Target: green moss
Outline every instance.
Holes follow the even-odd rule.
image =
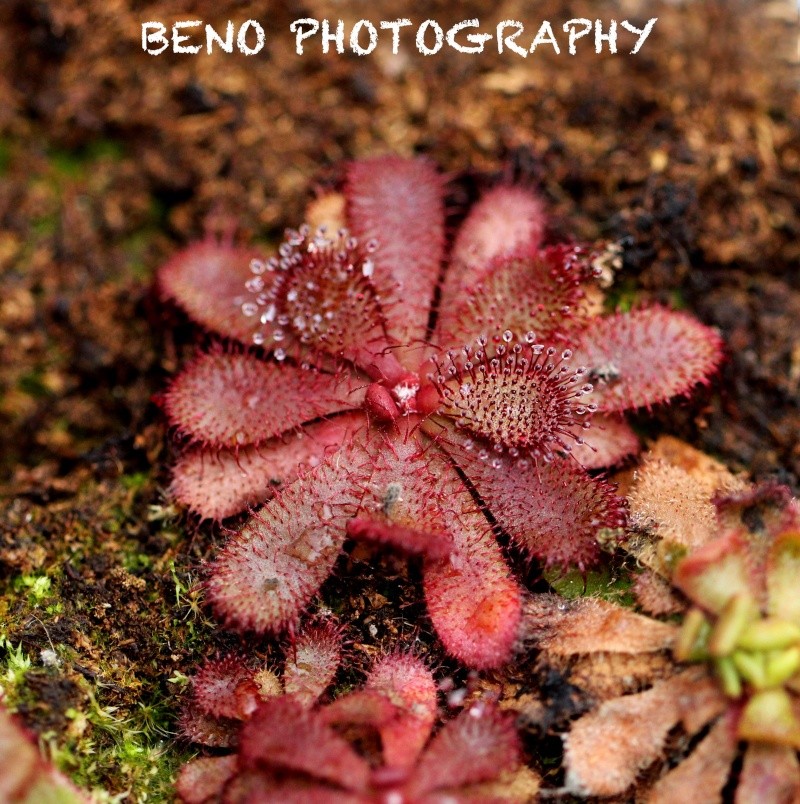
[[[603,598],[625,606],[633,606],[635,601],[631,589],[633,581],[629,574],[617,571],[607,565],[602,568],[582,574],[579,570],[574,570],[564,573],[556,569],[545,571],[544,576],[556,592],[568,599],[572,599],[583,596]]]
[[[151,221],[160,232],[168,227],[169,223],[169,216],[171,208],[162,198],[155,196],[151,196],[149,204],[149,217]]]
[[[47,152],[48,163],[57,178],[78,179],[84,178],[92,165],[99,161],[120,161],[124,155],[124,149],[121,143],[113,140],[105,139],[99,139],[82,148],[74,149],[50,148]]]
[[[123,475],[118,479],[124,489],[138,491],[145,487],[150,478],[149,473],[143,472],[137,472]]]
[[[17,593],[25,594],[30,605],[34,607],[40,607],[44,601],[54,596],[55,593],[52,587],[52,582],[51,578],[45,575],[22,575],[16,577],[12,580],[11,587]]]
[[[2,683],[5,694],[8,699],[13,700],[18,690],[24,681],[25,676],[32,665],[30,657],[23,651],[21,642],[15,647],[5,635],[0,635],[0,656],[2,656]]]
[[[152,276],[152,267],[149,263],[147,250],[157,230],[148,226],[133,233],[122,241],[121,247],[126,259],[126,266],[129,275],[135,279],[146,280]]]
[[[629,312],[635,305],[638,299],[638,291],[636,282],[631,278],[625,278],[618,281],[607,291],[604,302],[605,309],[610,312]]]
[[[684,310],[689,308],[683,292],[679,287],[670,292],[670,306],[676,310]]]
[[[12,145],[10,140],[5,138],[0,137],[0,176],[4,176],[8,171],[11,162],[12,154]]]
[[[36,219],[32,222],[31,229],[32,233],[39,239],[49,238],[56,234],[59,223],[59,218],[57,214],[46,214]]]
[[[85,160],[79,157],[76,152],[59,149],[51,149],[47,155],[49,164],[54,173],[62,177],[73,179],[82,178],[85,173]]]
[[[126,552],[123,558],[123,567],[132,574],[136,574],[151,568],[153,562],[150,556],[140,552]]]
[[[168,708],[160,709],[151,707],[134,710],[129,718],[122,719],[108,708],[103,709],[93,704],[83,711],[75,710],[69,713],[73,724],[72,737],[52,747],[52,757],[57,766],[84,789],[92,790],[98,802],[108,802],[128,800],[161,802],[172,800],[174,779],[181,765],[192,756],[191,752],[172,743],[168,727],[172,714]]]
[[[121,161],[125,155],[125,149],[121,141],[109,139],[99,139],[91,141],[82,151],[86,162],[93,162],[101,160],[117,162]]]
[[[81,788],[96,792],[98,801],[164,802],[174,800],[173,781],[179,768],[193,753],[173,739],[182,690],[208,650],[216,630],[203,606],[202,588],[177,556],[184,534],[173,522],[174,510],[156,507],[161,495],[150,473],[136,471],[112,481],[87,480],[69,504],[69,518],[64,517],[62,504],[40,505],[27,501],[11,535],[10,548],[36,557],[31,570],[0,578],[0,608],[3,632],[0,636],[0,685],[7,706],[21,715],[60,767]]]
[[[35,370],[26,373],[19,377],[17,384],[18,389],[27,395],[35,399],[42,399],[51,396],[51,392],[43,380],[43,373],[39,370]]]

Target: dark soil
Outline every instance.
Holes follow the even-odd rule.
[[[151,286],[154,271],[169,254],[210,227],[271,244],[300,218],[311,187],[332,181],[339,161],[385,151],[428,154],[452,175],[451,209],[455,219],[480,188],[503,175],[538,187],[552,210],[552,237],[622,240],[626,258],[612,293],[620,306],[656,301],[687,309],[722,332],[730,353],[720,376],[706,393],[641,420],[645,433],[672,432],[757,478],[775,477],[800,491],[800,100],[796,91],[800,68],[790,63],[799,34],[788,2],[649,3],[637,14],[636,3],[540,2],[509,1],[491,15],[482,3],[428,3],[403,11],[414,20],[522,19],[535,31],[543,18],[559,26],[571,17],[660,18],[655,31],[638,56],[538,52],[527,61],[491,50],[476,57],[445,50],[435,57],[321,55],[316,48],[299,58],[287,24],[301,16],[394,19],[399,13],[388,3],[342,6],[317,0],[245,14],[234,0],[119,0],[8,0],[0,5],[0,502],[0,659],[7,702],[54,745],[56,758],[83,785],[130,793],[130,800],[169,800],[169,776],[190,751],[170,741],[181,688],[202,657],[237,644],[235,638],[214,628],[195,584],[223,532],[194,523],[166,499],[171,448],[163,420],[153,399],[199,337],[182,318],[157,304]],[[435,664],[463,676],[440,655],[424,625],[416,570],[395,559],[351,553],[325,588],[324,601],[352,625],[351,676],[383,645],[417,641]],[[258,56],[146,56],[139,47],[141,22],[193,18],[215,23],[258,16],[268,26],[268,48]],[[579,708],[563,680],[537,676],[530,659],[485,683],[544,693],[553,725]],[[252,649],[270,658],[277,648],[266,641]]]

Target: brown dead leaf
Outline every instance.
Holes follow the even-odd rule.
[[[541,785],[541,777],[530,768],[523,766],[516,770],[502,774],[497,781],[488,784],[473,786],[464,797],[465,800],[484,801],[506,801],[521,804],[535,801]]]
[[[717,508],[711,503],[714,495],[722,492],[726,493],[745,488],[747,484],[709,456],[672,437],[663,437],[657,440],[634,475],[634,481],[628,495],[633,528],[640,532],[627,541],[625,548],[645,566],[664,576],[669,576],[676,551],[692,550],[711,540],[718,532]]]
[[[763,804],[767,802],[783,802],[795,804],[800,797],[800,768],[795,750],[787,747],[751,744],[747,749],[735,800],[737,804]]]
[[[716,488],[735,482],[736,478],[725,465],[685,442],[672,436],[665,435],[660,437],[651,445],[648,455],[654,459],[660,459],[691,474],[707,487]]]
[[[547,713],[547,709],[543,702],[535,695],[530,693],[525,693],[517,697],[501,699],[499,705],[502,710],[509,710],[517,713],[521,722],[533,726],[537,726],[544,722]]]
[[[721,718],[690,756],[658,781],[648,795],[646,801],[650,804],[670,804],[674,802],[687,802],[695,800],[700,796],[704,800],[718,800],[729,775],[731,766],[737,751],[737,742],[733,725],[728,718]]]
[[[682,709],[681,724],[685,732],[690,735],[696,734],[708,723],[716,717],[722,714],[729,706],[730,702],[723,694],[716,680],[711,677],[702,667],[694,667],[694,675],[691,679],[689,685],[681,696],[680,705]],[[689,671],[683,675],[689,675]]]
[[[570,669],[569,681],[597,701],[602,701],[628,694],[639,692],[645,686],[673,674],[673,665],[670,658],[663,653],[641,654],[623,654],[602,653],[579,657]]]
[[[658,616],[665,616],[678,613],[686,607],[672,591],[672,587],[660,576],[648,570],[644,570],[636,576],[633,586],[633,591],[639,606],[647,613]]]
[[[555,655],[568,656],[576,654],[603,652],[637,654],[663,650],[669,646],[677,633],[675,626],[657,621],[597,598],[580,598],[568,600],[552,595],[536,595],[528,603],[526,609],[526,626],[536,645],[548,653]]]
[[[660,539],[690,549],[697,547],[712,538],[716,532],[716,511],[710,500],[715,487],[709,487],[689,472],[664,460],[648,456],[642,469],[637,472],[636,483],[628,498],[631,508],[631,521],[636,526],[653,530]]]
[[[662,756],[668,734],[681,720],[686,709],[691,706],[694,691],[699,681],[702,685],[704,675],[693,669],[659,682],[646,692],[621,697],[605,702],[597,709],[579,719],[564,738],[566,771],[565,790],[576,795],[612,796],[622,793],[634,784],[638,775]]]

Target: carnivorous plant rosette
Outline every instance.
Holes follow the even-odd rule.
[[[683,613],[678,625],[648,617],[604,600],[587,598],[565,601],[551,595],[533,596],[528,604],[531,636],[545,660],[566,668],[571,682],[586,690],[596,706],[576,720],[564,737],[565,793],[583,796],[619,796],[635,786],[637,800],[660,802],[719,799],[727,786],[741,804],[796,800],[800,793],[800,609],[796,579],[800,566],[800,506],[786,488],[772,484],[751,487],[719,470],[706,458],[704,468],[691,457],[692,469],[659,459],[647,463],[631,497],[634,519],[637,509],[663,512],[649,521],[656,539],[636,546],[645,564],[669,578],[659,592],[650,580],[635,589],[641,606],[664,613]],[[709,482],[728,488],[713,494]],[[695,533],[683,529],[695,522]],[[712,525],[707,508],[714,511]]]
[[[599,254],[578,245],[544,245],[545,220],[540,200],[522,186],[500,186],[488,191],[471,210],[447,249],[443,180],[429,162],[389,156],[349,164],[342,193],[324,196],[309,208],[310,224],[288,233],[276,256],[262,260],[248,250],[208,239],[176,254],[159,272],[160,290],[203,326],[230,341],[195,358],[172,382],[163,399],[167,416],[188,443],[174,468],[172,494],[202,517],[222,519],[266,500],[222,550],[211,567],[206,591],[216,613],[232,629],[276,632],[294,622],[330,573],[347,536],[382,543],[422,557],[425,598],[433,625],[450,654],[475,667],[497,666],[508,657],[518,634],[523,594],[491,533],[500,528],[525,555],[553,564],[587,567],[598,558],[597,532],[623,526],[626,510],[611,485],[586,470],[614,464],[637,449],[637,439],[622,417],[623,411],[661,403],[707,380],[720,360],[720,338],[690,316],[657,307],[599,317],[586,295],[596,291]]]
[[[340,662],[340,635],[329,626],[317,625],[300,632],[294,650],[288,651],[282,678],[237,656],[206,662],[192,681],[192,697],[183,718],[183,734],[194,742],[231,749],[232,753],[196,759],[184,766],[177,782],[178,795],[187,804],[223,801],[334,802],[365,804],[397,800],[422,802],[449,801],[517,801],[537,792],[538,776],[521,765],[520,744],[511,714],[501,712],[491,699],[474,701],[430,738],[438,719],[437,686],[430,670],[420,658],[402,653],[385,654],[375,661],[363,686],[327,702],[319,701],[329,686]],[[366,744],[379,761],[371,765],[361,752]]]

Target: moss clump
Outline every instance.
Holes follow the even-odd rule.
[[[97,792],[99,801],[114,801],[124,794],[137,801],[163,801],[171,799],[171,786],[176,770],[192,753],[174,741],[175,721],[183,685],[215,642],[193,569],[183,547],[183,533],[171,523],[168,510],[158,507],[158,488],[147,472],[131,472],[115,480],[86,479],[80,492],[66,502],[37,503],[20,497],[6,508],[0,532],[0,605],[5,627],[0,637],[0,683],[4,703],[34,731],[56,764],[83,788]]]

